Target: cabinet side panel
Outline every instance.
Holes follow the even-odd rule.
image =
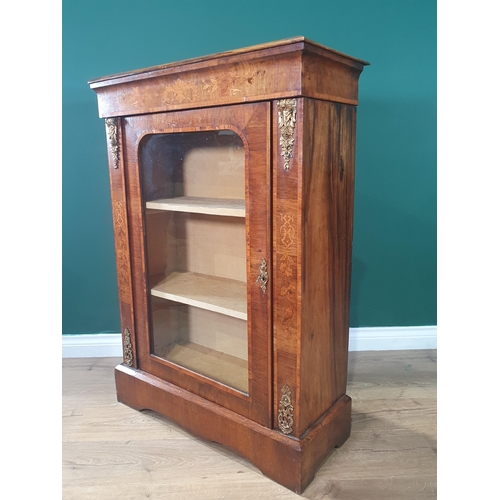
[[[301,412],[300,431],[304,431],[325,412],[345,393],[346,385],[349,314],[354,168],[354,139],[355,107],[305,98],[303,120],[303,220],[302,247],[301,360],[300,364],[301,395],[300,404]]]
[[[337,165],[333,176],[335,189],[334,194],[336,200],[335,207],[335,215],[338,232],[343,238],[337,238],[334,250],[334,322],[335,376],[336,400],[346,393],[350,309],[352,254],[354,207],[355,159],[356,115],[357,107],[347,105],[336,105],[335,108],[338,114],[339,126],[339,147],[334,153]]]

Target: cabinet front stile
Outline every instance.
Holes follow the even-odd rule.
[[[122,122],[120,118],[106,118],[105,122],[107,141],[111,195],[112,213],[114,232],[116,263],[119,299],[120,317],[123,352],[123,362],[126,366],[137,367],[136,345],[133,302],[129,236],[128,211],[123,153]]]
[[[271,409],[271,295],[264,269],[271,264],[270,217],[270,139],[270,107],[268,103],[260,103],[127,117],[123,121],[128,193],[130,208],[131,251],[137,342],[138,368],[266,426],[270,427]]]

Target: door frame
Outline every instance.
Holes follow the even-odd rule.
[[[272,331],[271,327],[272,315],[272,288],[269,284],[265,293],[256,281],[259,275],[262,259],[266,260],[269,277],[272,269],[271,206],[271,106],[269,102],[262,102],[219,107],[131,116],[123,118],[124,163],[128,200],[128,218],[129,224],[138,368],[268,427],[272,427]],[[241,136],[245,149],[246,259],[247,271],[247,317],[249,376],[249,394],[244,393],[152,354],[151,344],[146,257],[145,212],[141,186],[139,159],[139,144],[145,135],[230,129]]]

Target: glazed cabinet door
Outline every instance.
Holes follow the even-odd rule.
[[[270,107],[269,102],[134,116],[122,119],[124,158],[130,229],[137,357],[138,368],[264,425],[271,426],[271,310],[269,277],[271,264],[270,153]]]

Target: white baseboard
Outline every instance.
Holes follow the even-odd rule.
[[[365,351],[398,350],[437,349],[437,326],[412,326],[410,327],[377,327],[351,328],[349,336],[349,351]]]
[[[62,335],[62,358],[68,358],[97,357],[122,357],[122,345],[120,332],[111,334],[93,334],[71,335]]]
[[[424,349],[437,349],[437,326],[414,326],[412,327],[378,327],[350,328],[349,345],[349,351],[409,350]],[[122,357],[121,334],[110,334],[62,335],[62,358],[99,357]]]

